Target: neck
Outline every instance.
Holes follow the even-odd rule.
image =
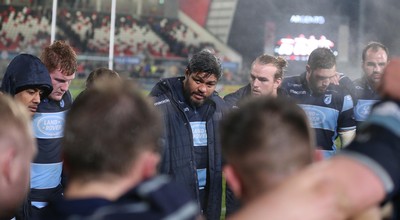
[[[296,167],[294,170],[288,171],[282,171],[282,173],[268,174],[264,173],[259,175],[258,178],[253,179],[258,181],[257,185],[253,182],[254,183],[248,183],[248,185],[244,186],[243,196],[241,199],[243,203],[243,204],[247,204],[253,201],[259,199],[260,195],[264,195],[271,192],[283,182],[287,178],[297,171]]]
[[[364,80],[369,87],[375,91],[377,91],[378,85],[380,83],[376,83],[368,78],[366,75],[364,75],[362,80]]]
[[[138,184],[139,180],[135,178],[124,176],[116,176],[107,176],[107,178],[91,180],[87,182],[76,180],[71,180],[65,192],[65,197],[69,199],[99,198],[103,198],[111,201],[115,200],[121,196],[130,189]]]
[[[377,91],[379,83],[371,82],[370,81],[368,82],[370,87],[375,91]]]
[[[245,205],[252,203],[250,202],[257,200],[260,196],[265,194],[267,190],[265,188],[258,186],[255,187],[257,188],[246,189],[248,190],[244,191],[242,196],[240,199],[240,200],[244,206]]]

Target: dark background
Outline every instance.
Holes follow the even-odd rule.
[[[364,46],[370,41],[379,41],[386,45],[389,49],[391,56],[400,56],[400,16],[399,12],[400,8],[400,1],[396,0],[337,0],[333,1],[329,0],[266,0],[239,0],[233,22],[228,44],[243,55],[243,66],[249,66],[252,61],[265,51],[263,47],[266,33],[265,28],[266,21],[275,21],[278,23],[282,16],[292,14],[305,15],[339,16],[348,22],[349,29],[348,50],[348,62],[337,64],[340,68],[354,72],[354,68],[359,67],[361,60],[361,52]],[[359,73],[350,73],[356,75]]]

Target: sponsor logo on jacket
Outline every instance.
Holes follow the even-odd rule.
[[[169,99],[166,99],[162,100],[158,102],[154,103],[154,106],[162,105],[163,104],[168,103],[171,101]]]

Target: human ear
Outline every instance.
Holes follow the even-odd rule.
[[[156,153],[152,152],[148,152],[144,153],[144,155],[145,159],[143,161],[144,165],[143,166],[142,174],[143,179],[147,179],[152,177],[156,175],[157,171],[157,166],[160,160],[160,155]]]
[[[3,148],[1,153],[0,160],[0,172],[1,172],[0,176],[3,182],[3,183],[0,184],[5,184],[7,185],[12,184],[13,174],[12,176],[13,169],[13,165],[14,161],[16,158],[16,151],[15,149],[10,147],[6,147],[4,150]]]
[[[283,78],[277,78],[276,80],[275,78],[274,85],[275,89],[276,89],[281,85],[282,79]]]

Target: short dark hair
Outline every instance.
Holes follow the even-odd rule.
[[[287,62],[284,58],[280,57],[275,57],[267,54],[263,54],[255,59],[252,64],[251,67],[252,68],[256,63],[264,65],[271,64],[277,68],[277,70],[274,76],[274,80],[275,79],[283,78],[283,76],[285,69],[287,66]]]
[[[100,67],[92,71],[89,75],[86,80],[86,88],[90,88],[94,84],[96,80],[101,79],[99,78],[110,79],[119,78],[119,74],[116,72],[110,69],[104,67]]]
[[[59,68],[62,74],[69,76],[72,75],[76,72],[77,68],[77,57],[75,52],[72,47],[63,41],[55,41],[50,45],[44,48],[40,58],[47,68],[50,73]]]
[[[335,56],[332,51],[328,48],[318,48],[314,50],[313,50],[308,59],[308,64],[311,70],[322,69],[330,69],[336,65],[336,60]]]
[[[221,69],[221,64],[219,59],[215,55],[210,52],[206,50],[203,50],[199,52],[194,54],[190,60],[188,65],[187,66],[187,70],[190,74],[193,73],[200,73],[204,72],[208,75],[215,75],[217,79],[221,79],[220,78],[222,74]]]
[[[222,152],[228,163],[232,165],[238,172],[243,179],[244,183],[247,187],[259,182],[258,186],[268,184],[260,180],[260,175],[269,175],[270,177],[278,175],[286,175],[293,171],[304,167],[312,162],[313,158],[314,140],[313,131],[310,127],[306,116],[304,112],[299,106],[287,99],[282,98],[264,97],[252,97],[242,102],[240,108],[229,113],[221,122],[221,136]]]
[[[376,51],[381,48],[382,49],[386,52],[388,58],[389,56],[389,52],[387,47],[381,43],[372,41],[373,42],[369,42],[364,48],[362,52],[362,61],[364,62],[365,60],[367,51],[370,49],[374,51]]]
[[[63,143],[65,165],[70,179],[78,179],[82,181],[93,179],[100,178],[108,174],[119,175],[124,175],[129,167],[141,152],[148,151],[159,152],[158,140],[161,134],[161,124],[159,115],[155,108],[151,103],[137,88],[131,81],[125,80],[113,80],[102,84],[98,84],[81,95],[73,104],[67,115],[64,133]]]

